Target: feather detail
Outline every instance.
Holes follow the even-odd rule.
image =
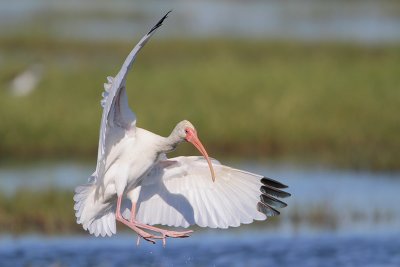
[[[147,224],[159,224],[184,227],[195,224],[201,227],[220,228],[236,227],[242,224],[251,223],[255,220],[264,220],[268,217],[278,215],[278,208],[285,208],[287,204],[277,198],[290,196],[290,194],[276,187],[282,188],[286,186],[278,181],[258,175],[221,165],[218,161],[213,161],[213,165],[217,178],[214,183],[210,178],[208,165],[204,157],[177,157],[160,162],[147,176],[141,185],[141,191],[138,200],[137,220]]]
[[[100,102],[102,107],[104,108],[107,101],[107,96],[108,98],[110,90],[112,87],[112,83],[113,85],[114,78],[110,76],[108,76],[107,79],[107,83],[104,83],[104,92],[102,94],[102,100]]]

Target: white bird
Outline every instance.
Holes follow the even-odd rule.
[[[41,81],[43,73],[43,66],[40,64],[36,63],[31,66],[30,67],[19,74],[11,81],[10,86],[10,90],[13,95],[19,97],[26,96],[33,92],[36,88],[40,81]]]
[[[103,110],[100,132],[97,167],[86,185],[76,187],[74,198],[77,223],[82,224],[84,229],[97,236],[110,236],[116,233],[116,221],[123,223],[137,233],[138,237],[154,243],[156,239],[162,239],[164,246],[166,237],[180,238],[189,236],[192,231],[177,232],[159,228],[151,225],[159,224],[178,227],[186,227],[196,224],[202,227],[221,228],[234,227],[279,214],[278,208],[286,207],[285,203],[278,199],[291,195],[281,189],[288,187],[270,178],[225,166],[209,158],[207,152],[198,138],[195,127],[187,120],[179,122],[168,137],[163,137],[136,126],[136,117],[129,107],[125,88],[127,72],[132,66],[137,54],[163,22],[169,13],[168,12],[139,42],[129,54],[118,74],[114,78],[108,77],[101,103]],[[191,142],[204,156],[179,157],[167,159],[166,154],[174,150],[183,141]]]

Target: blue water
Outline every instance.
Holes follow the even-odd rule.
[[[396,229],[400,229],[400,207],[394,203],[400,203],[400,173],[396,172],[392,173],[328,169],[313,167],[306,168],[287,165],[272,165],[265,162],[252,162],[234,161],[228,162],[222,161],[222,163],[245,170],[261,174],[278,180],[288,185],[292,197],[285,199],[289,206],[283,210],[279,225],[274,225],[274,229],[285,232],[320,230],[332,230],[353,233],[375,232],[386,233]],[[0,192],[10,194],[22,188],[38,191],[49,188],[57,188],[71,191],[77,186],[84,183],[95,168],[95,163],[89,164],[74,162],[61,162],[32,164],[0,166]],[[313,210],[321,211],[321,209],[327,213],[323,216],[331,216],[330,221],[310,225],[309,217]],[[303,216],[297,222],[292,221],[295,213]]]
[[[400,235],[375,236],[371,235],[338,235],[328,234],[291,236],[277,235],[266,232],[253,232],[229,235],[229,231],[216,231],[211,233],[195,233],[192,238],[168,241],[165,249],[161,244],[154,245],[142,244],[137,248],[135,236],[120,236],[116,238],[67,237],[57,238],[28,237],[15,239],[7,238],[0,239],[0,266],[33,266],[75,266],[79,267],[88,266],[233,266],[295,266],[299,267],[324,266],[340,267],[349,266],[391,266],[396,267],[400,266]]]
[[[150,0],[146,1],[130,0],[109,1],[101,0],[88,0],[84,1],[76,0],[65,1],[61,0],[26,0],[12,1],[0,0],[0,35],[14,35],[30,33],[68,39],[129,40],[145,31],[158,18],[171,8],[173,12],[167,22],[168,26],[158,33],[162,37],[193,37],[197,38],[212,37],[240,37],[254,39],[277,38],[313,41],[326,40],[355,41],[365,43],[398,42],[400,38],[400,5],[398,1],[387,0],[375,1],[331,1],[309,0],[285,1],[265,1],[253,0],[249,1],[209,0],[187,1],[174,0],[168,1]]]
[[[268,221],[226,230],[199,230],[194,227],[195,233],[188,239],[168,240],[166,249],[160,244],[152,245],[144,242],[137,248],[135,234],[128,232],[121,232],[123,226],[118,226],[118,234],[111,238],[95,238],[87,234],[80,236],[48,236],[32,235],[15,237],[6,234],[0,235],[0,266],[50,266],[54,267],[71,266],[247,266],[296,266],[301,267],[316,266],[400,266],[400,185],[399,173],[379,173],[344,170],[334,170],[315,167],[305,168],[286,165],[268,165],[262,162],[240,162],[225,162],[233,166],[275,178],[289,185],[288,191],[292,193],[292,197],[287,199],[288,207],[282,210],[279,221]],[[0,166],[0,190],[10,195],[24,187],[33,190],[41,190],[48,187],[71,190],[79,184],[84,183],[95,165],[70,162],[49,163]]]

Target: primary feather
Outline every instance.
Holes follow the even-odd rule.
[[[254,220],[264,220],[268,217],[280,214],[277,208],[283,208],[287,204],[272,196],[281,197],[287,197],[291,195],[276,187],[286,187],[277,181],[255,174],[224,166],[214,159],[213,164],[217,178],[215,182],[210,179],[208,166],[203,157],[177,157],[159,162],[149,173],[140,185],[140,192],[137,202],[137,211],[136,218],[140,221],[147,224],[160,224],[178,227],[186,227],[196,224],[202,227],[221,228],[233,227],[250,223]],[[127,218],[131,215],[128,208],[124,214]],[[267,185],[270,190],[264,190]]]
[[[104,86],[103,99],[100,101],[103,108],[103,112],[101,121],[96,172],[97,179],[101,179],[105,172],[106,156],[112,146],[122,139],[125,134],[125,131],[130,131],[133,137],[136,126],[136,115],[129,107],[126,92],[126,79],[128,71],[131,69],[138,53],[144,46],[151,37],[162,24],[170,12],[168,12],[138,43],[129,54],[125,60],[120,70],[116,76],[107,78],[107,82]],[[114,134],[119,130],[115,128],[120,128],[121,134]],[[111,131],[114,136],[109,136]]]

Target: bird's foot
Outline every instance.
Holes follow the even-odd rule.
[[[165,248],[166,244],[166,239],[167,237],[176,238],[186,238],[191,236],[189,234],[193,232],[192,230],[180,232],[174,231],[168,231],[164,230],[163,232],[159,232],[162,234],[163,238],[163,245]]]
[[[134,231],[137,233],[138,237],[137,241],[137,245],[139,245],[140,239],[142,238],[147,241],[153,244],[154,244],[157,242],[153,239],[162,239],[162,237],[160,236],[156,236],[148,233],[144,231],[139,229],[139,231]]]
[[[127,226],[131,229],[137,233],[138,237],[137,245],[139,245],[139,241],[141,237],[142,238],[147,241],[153,244],[155,244],[156,243],[154,239],[163,239],[163,236],[156,236],[148,233],[139,228],[138,229],[139,225],[137,223],[128,221],[126,220],[121,216],[116,216],[116,219]]]
[[[162,239],[163,241],[163,245],[165,248],[166,242],[166,238],[170,237],[173,238],[185,238],[190,237],[189,233],[190,234],[194,232],[191,230],[179,232],[177,231],[171,231],[156,227],[144,224],[137,222],[131,220],[130,222],[135,224],[137,227],[152,231],[158,233],[162,235],[160,236],[155,236],[156,239]]]

